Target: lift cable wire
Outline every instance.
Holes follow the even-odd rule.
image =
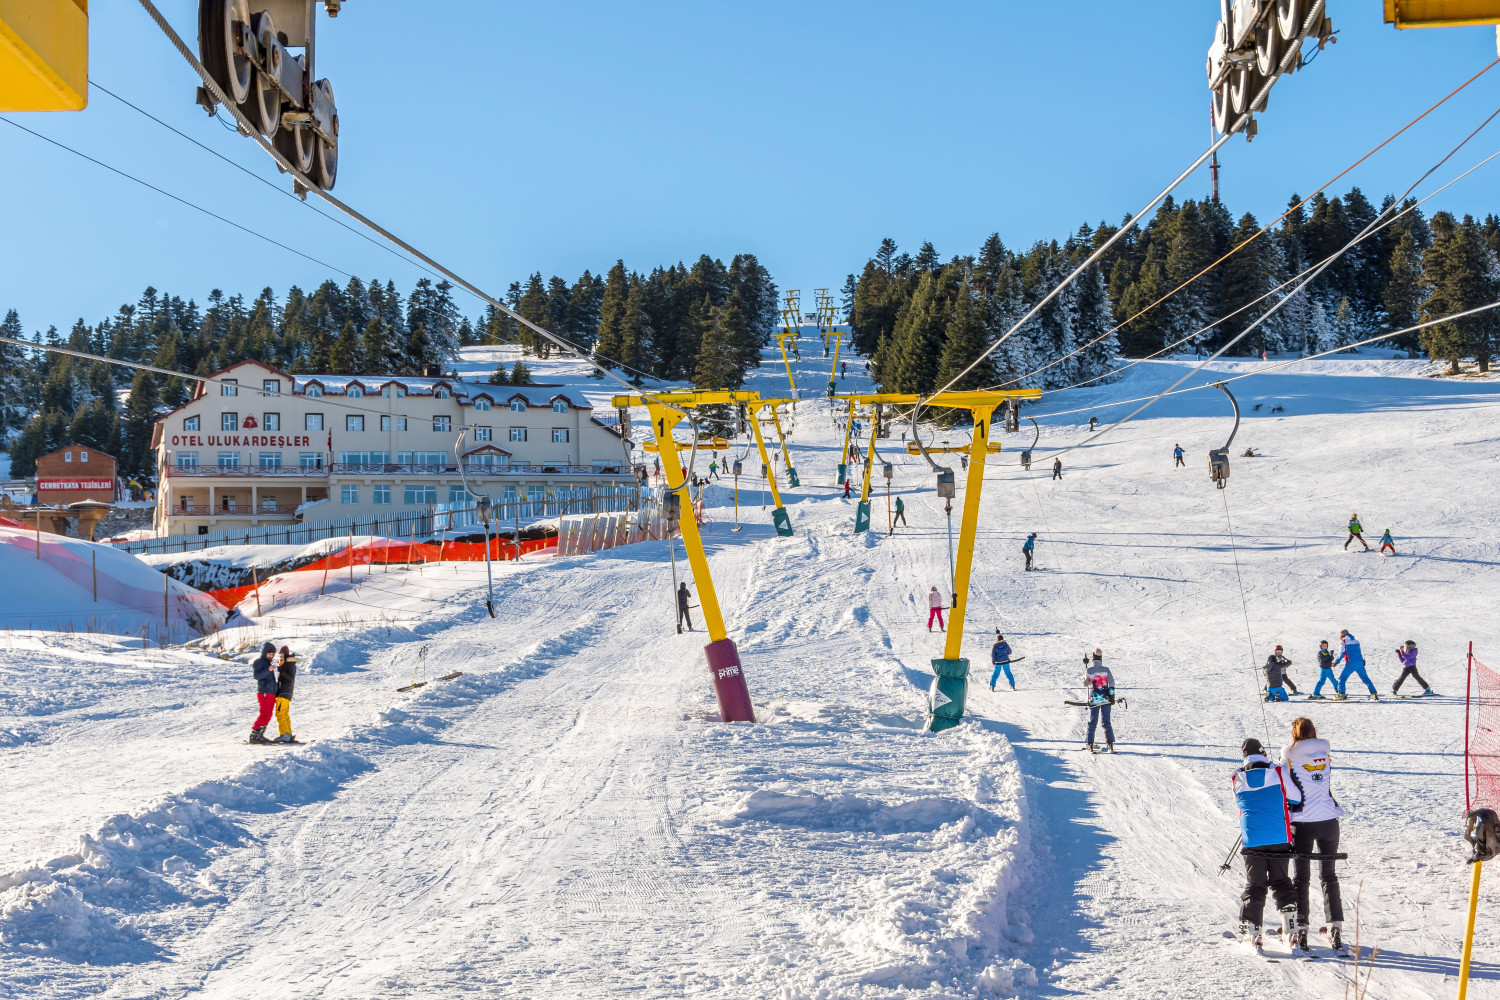
[[[204,87],[211,96],[235,117],[244,132],[269,155],[282,171],[291,175],[301,190],[316,196],[448,279],[562,350],[584,361],[607,378],[663,407],[686,416],[686,411],[670,404],[624,379],[584,349],[532,321],[352,207],[324,190],[287,160],[248,120],[207,71],[151,0],[139,0],[142,7],[179,53],[203,81]],[[637,371],[608,358],[603,358],[622,370]]]
[[[1242,250],[1363,163],[1486,73],[1500,62],[1497,58],[1452,91],[1310,194],[1291,206],[1280,216],[1191,277],[1101,335],[1070,352],[1038,368],[993,387],[1002,388],[1044,371],[1076,355],[1122,329],[1187,287]],[[1500,112],[1498,110],[1470,134],[1470,139]]]
[[[377,239],[341,219],[318,210],[315,206],[207,145],[110,90],[91,77],[88,84],[135,111],[269,188],[339,226],[406,263],[439,277],[440,273],[402,254],[387,243]],[[225,125],[236,131],[235,126]]]
[[[1222,490],[1224,509],[1235,573],[1242,607],[1253,687],[1259,702],[1266,739],[1269,745],[1272,739],[1265,698],[1260,695],[1261,688],[1246,593],[1238,557],[1234,531],[1227,501],[1227,490]]]
[[[3,121],[31,135],[168,198],[226,224],[242,232],[262,240],[314,263],[351,278],[353,275],[322,260],[271,238],[153,184],[29,128],[9,118],[0,117]]]

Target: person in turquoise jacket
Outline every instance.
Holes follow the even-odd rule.
[[[1003,635],[997,632],[996,641],[992,649],[992,659],[993,669],[990,685],[991,691],[995,690],[999,676],[1003,672],[1012,691],[1016,689],[1010,666],[1013,653],[1011,647],[1004,639]]]

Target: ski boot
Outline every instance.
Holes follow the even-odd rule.
[[[1281,931],[1282,939],[1290,945],[1295,940],[1296,926],[1296,911],[1294,906],[1279,911],[1281,922]]]
[[[1347,695],[1343,693],[1338,693],[1334,695],[1332,700],[1336,700],[1341,701],[1347,699]]]
[[[264,727],[252,727],[248,742],[254,744],[267,744],[271,742],[264,735]]]
[[[1325,696],[1320,695],[1316,694],[1311,694],[1308,696],[1308,700],[1326,700]]]
[[[1380,699],[1378,693],[1372,691],[1369,696],[1369,700],[1378,702]]]
[[[1291,953],[1293,957],[1302,960],[1310,960],[1314,957],[1308,946],[1308,926],[1298,924],[1291,942]]]
[[[1260,926],[1251,924],[1248,920],[1241,920],[1239,927],[1240,942],[1258,950],[1262,948],[1263,940]]]
[[[1436,692],[1429,687],[1424,689],[1422,697],[1431,697],[1436,696]]]
[[[1106,744],[1106,752],[1113,754],[1115,752],[1111,741]]]
[[[285,733],[277,736],[270,742],[279,743],[292,743],[297,742],[293,734],[289,733]]]
[[[1092,741],[1085,744],[1084,749],[1091,753],[1096,753],[1095,745]]]
[[[1326,929],[1330,947],[1338,957],[1347,957],[1348,951],[1342,940],[1342,921],[1332,921]]]

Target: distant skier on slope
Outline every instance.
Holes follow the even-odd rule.
[[[1356,514],[1352,514],[1347,526],[1349,536],[1344,544],[1344,549],[1347,550],[1350,543],[1358,538],[1366,552],[1371,548],[1362,536],[1362,526]]]
[[[721,478],[719,474],[719,467],[716,459],[711,461],[708,467],[709,473],[707,480],[717,479]]]
[[[926,629],[931,632],[934,619],[937,621],[940,631],[945,631],[945,625],[942,614],[944,606],[943,599],[936,587],[932,586],[928,595],[929,607],[929,616]]]
[[[1096,648],[1093,653],[1084,655],[1085,675],[1085,698],[1088,704],[1090,713],[1086,739],[1086,749],[1094,753],[1096,726],[1102,720],[1107,752],[1113,752],[1114,734],[1111,721],[1111,710],[1115,700],[1115,684],[1111,671],[1103,662],[1101,648]]]
[[[1301,808],[1291,816],[1293,827],[1293,851],[1299,855],[1314,853],[1336,854],[1339,846],[1339,821],[1344,812],[1333,797],[1331,753],[1328,742],[1319,738],[1311,720],[1299,716],[1292,724],[1293,742],[1282,751],[1282,762],[1299,793]],[[1344,915],[1335,860],[1323,860],[1319,862],[1324,902],[1324,914],[1331,946],[1336,953],[1343,954],[1341,931]],[[1302,957],[1308,955],[1311,860],[1300,856],[1294,860],[1294,881],[1297,905],[1297,929],[1291,944],[1293,954]]]
[[[690,615],[690,593],[686,582],[681,582],[676,595],[678,615],[677,620],[677,627],[680,634],[684,621],[688,631],[694,631]]]
[[[290,704],[293,694],[299,658],[286,646],[282,646],[280,650],[275,703],[275,715],[278,725],[278,735],[274,741],[278,743],[290,743],[299,742],[294,737],[289,714]]]
[[[1379,549],[1380,554],[1384,554],[1388,548],[1391,555],[1396,555],[1391,529],[1387,527],[1384,531],[1380,540]]]
[[[1095,431],[1098,423],[1098,418],[1091,415],[1089,419],[1089,428],[1090,432]]]
[[[1392,694],[1398,694],[1401,686],[1409,676],[1422,686],[1424,696],[1430,696],[1434,694],[1431,688],[1417,671],[1417,660],[1418,650],[1416,644],[1413,640],[1407,640],[1403,645],[1397,648],[1396,655],[1402,665],[1402,670],[1392,689]]]
[[[1025,560],[1025,570],[1030,572],[1033,568],[1033,562],[1035,543],[1038,534],[1034,532],[1029,534],[1022,546],[1022,550]]]
[[[852,489],[852,479],[846,478],[844,482],[844,487],[843,498],[847,500],[851,497]]]
[[[905,517],[905,505],[901,497],[897,496],[895,500],[895,516],[892,525],[892,533],[896,523],[910,527]]]
[[[1057,480],[1062,478],[1062,463],[1060,457],[1054,459],[1052,480]]]
[[[1339,678],[1336,700],[1345,700],[1347,683],[1351,676],[1356,675],[1367,685],[1371,701],[1379,701],[1377,690],[1367,675],[1360,644],[1348,630],[1340,630],[1341,652],[1334,664],[1341,662],[1346,665]]]
[[[1174,463],[1174,469],[1177,467],[1185,467],[1184,452],[1180,444],[1176,444],[1173,449]]]
[[[1340,691],[1339,683],[1334,671],[1335,658],[1329,647],[1328,640],[1321,640],[1317,656],[1320,671],[1319,678],[1315,686],[1313,693],[1309,696],[1310,700],[1324,700],[1321,691],[1325,683],[1332,683],[1336,699]]]
[[[1264,756],[1262,743],[1252,737],[1242,742],[1243,765],[1232,776],[1232,787],[1239,813],[1242,846],[1241,851],[1246,871],[1246,882],[1239,915],[1241,939],[1259,950],[1262,943],[1261,931],[1265,901],[1268,889],[1280,914],[1287,939],[1291,937],[1296,916],[1296,889],[1287,872],[1293,836],[1290,820],[1291,812],[1302,807],[1295,785],[1289,784],[1282,769],[1274,765]]]
[[[990,682],[990,689],[995,691],[998,678],[1003,671],[1011,689],[1015,691],[1015,684],[1010,665],[1012,660],[1013,652],[1009,644],[1004,640],[1004,636],[997,631],[996,636],[996,641],[991,650],[993,670]]]
[[[269,743],[264,734],[264,728],[269,723],[275,708],[277,683],[272,660],[277,650],[275,645],[268,641],[263,644],[260,654],[252,663],[252,671],[257,687],[257,698],[258,712],[251,729],[249,743]]]
[[[1278,644],[1268,658],[1263,668],[1267,679],[1267,701],[1288,701],[1287,688],[1293,695],[1298,692],[1287,671],[1291,661],[1283,655],[1283,647]]]

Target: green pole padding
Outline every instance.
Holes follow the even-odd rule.
[[[800,485],[799,479],[796,470],[788,465],[787,472],[790,487],[799,487]]]
[[[860,501],[857,505],[856,518],[854,530],[856,534],[865,532],[869,529],[871,504],[867,501]]]
[[[782,536],[789,536],[793,535],[793,530],[790,524],[789,516],[784,507],[778,507],[773,510],[773,522],[777,535]]]
[[[838,465],[837,484],[841,485],[846,481],[847,475],[847,463],[842,463]]]
[[[932,660],[932,667],[936,675],[929,690],[928,703],[928,731],[938,732],[958,725],[964,715],[969,661],[963,658],[950,660],[940,658]]]

